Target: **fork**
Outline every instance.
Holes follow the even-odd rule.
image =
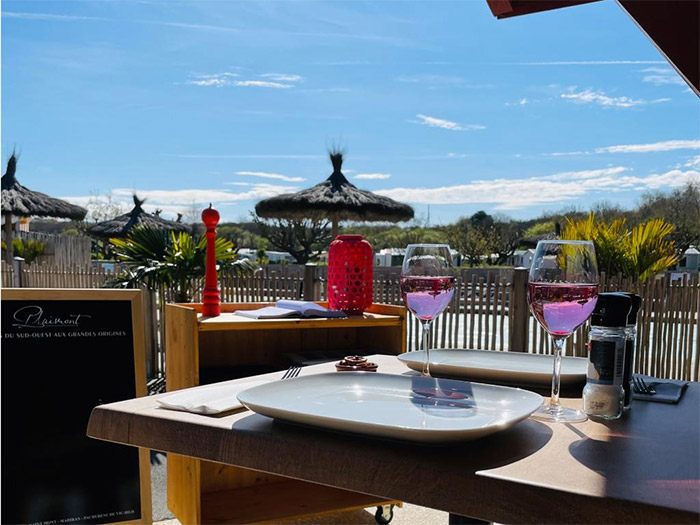
[[[655,390],[652,386],[648,386],[642,378],[638,376],[633,376],[633,387],[635,392],[647,395],[654,395],[656,394]]]
[[[283,380],[297,377],[300,372],[301,368],[302,367],[293,365],[289,367],[289,368],[280,379]]]

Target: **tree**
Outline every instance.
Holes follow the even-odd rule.
[[[556,228],[555,221],[550,220],[548,221],[538,222],[526,229],[524,233],[523,232],[523,237],[528,238],[537,237],[541,235],[548,234],[555,232]]]
[[[497,259],[496,264],[502,265],[506,263],[507,259],[513,255],[519,244],[523,236],[524,230],[522,223],[508,220],[508,221],[499,220],[493,223],[488,236],[490,240],[490,251],[497,255]]]
[[[491,227],[494,223],[493,217],[482,210],[480,210],[473,214],[469,219],[472,226],[483,231]]]
[[[118,259],[127,264],[127,270],[106,283],[106,287],[133,287],[144,285],[151,289],[163,285],[174,289],[176,302],[191,302],[201,278],[205,276],[206,258],[206,236],[194,237],[186,232],[175,232],[159,230],[147,225],[134,227],[125,239],[111,239],[110,243]],[[226,269],[242,274],[252,273],[256,266],[248,260],[240,258],[232,242],[219,236],[214,244],[218,271]]]
[[[269,247],[269,241],[263,237],[247,229],[241,225],[226,223],[228,224],[222,224],[217,227],[217,235],[229,239],[237,246],[241,248],[250,248],[267,250]]]
[[[275,247],[292,255],[298,264],[303,264],[317,257],[328,245],[331,238],[331,232],[329,228],[329,221],[324,219],[320,220],[305,219],[301,220],[273,219],[265,220],[253,215],[253,220],[263,236]]]
[[[443,232],[434,229],[418,228],[410,228],[393,227],[381,233],[375,237],[374,242],[368,239],[370,243],[375,249],[392,248],[403,248],[410,244],[427,243],[440,244],[446,242],[446,238]]]
[[[594,242],[599,271],[604,271],[609,275],[621,274],[626,277],[637,277],[643,281],[651,276],[676,264],[678,257],[675,252],[675,242],[669,238],[675,226],[662,219],[654,219],[636,226],[630,231],[626,225],[626,219],[620,218],[610,222],[596,221],[595,216],[592,212],[585,220],[568,220],[562,235],[562,239],[575,240],[589,240]]]
[[[637,211],[638,221],[654,218],[662,218],[672,223],[675,227],[669,238],[675,241],[677,254],[682,255],[690,245],[700,246],[700,183],[688,183],[685,187],[676,189],[669,194],[657,193],[646,193]]]
[[[89,210],[88,217],[95,222],[99,222],[112,219],[124,213],[123,203],[114,200],[112,193],[108,191],[104,196],[100,196],[97,192],[93,192],[86,206]]]
[[[473,267],[481,263],[481,257],[488,251],[489,245],[489,241],[482,229],[473,226],[470,219],[462,218],[456,224],[446,227],[445,233],[449,244],[452,248],[456,250],[466,258],[470,266]]]

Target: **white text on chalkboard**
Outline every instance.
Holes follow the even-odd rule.
[[[52,316],[46,317],[42,308],[36,305],[34,306],[26,306],[19,309],[12,315],[14,320],[13,327],[39,329],[44,328],[67,327],[72,327],[79,326],[81,319],[91,318],[91,315],[81,314],[69,314],[65,317]]]

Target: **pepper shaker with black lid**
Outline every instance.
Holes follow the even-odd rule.
[[[600,293],[591,318],[591,328],[589,332],[589,348],[587,378],[583,393],[583,408],[587,415],[607,419],[616,419],[621,417],[624,399],[624,387],[623,383],[627,320],[631,307],[631,299],[622,293]]]

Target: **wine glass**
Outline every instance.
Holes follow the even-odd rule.
[[[543,405],[532,417],[551,422],[579,422],[588,419],[582,411],[562,407],[559,402],[561,357],[566,339],[591,316],[597,301],[598,293],[598,272],[594,246],[591,241],[539,241],[529,274],[528,285],[528,301],[533,314],[541,326],[551,335],[554,349],[552,391],[549,405]]]
[[[412,244],[407,246],[400,277],[400,287],[403,301],[407,307],[420,321],[422,328],[422,347],[425,352],[425,359],[422,372],[423,376],[430,377],[429,364],[428,336],[433,321],[441,314],[451,301],[454,293],[455,279],[451,253],[448,245],[434,244]]]

